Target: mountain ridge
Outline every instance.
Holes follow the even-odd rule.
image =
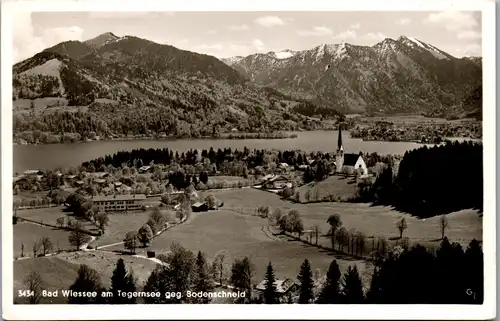
[[[345,113],[387,113],[408,112],[442,117],[449,113],[454,114],[469,107],[461,105],[471,97],[477,97],[477,89],[482,83],[482,64],[480,58],[457,58],[433,46],[413,37],[401,36],[396,39],[386,38],[372,46],[363,46],[346,43],[330,44],[321,44],[310,49],[295,51],[293,55],[285,59],[278,59],[271,54],[256,53],[236,60],[224,59],[223,61],[259,85],[268,86],[285,93],[295,93],[304,98],[323,103],[330,101],[333,108]]]
[[[62,133],[77,133],[83,138],[91,136],[150,135],[160,132],[167,136],[186,137],[215,136],[233,129],[249,132],[270,132],[286,130],[313,129],[321,125],[320,121],[292,112],[293,107],[304,102],[287,97],[274,89],[257,86],[235,70],[213,56],[191,52],[132,36],[126,36],[108,41],[99,36],[89,42],[67,41],[49,48],[13,66],[14,127],[17,133],[41,130],[55,136]],[[40,109],[32,104],[36,101],[49,101],[50,105]],[[105,35],[109,39],[114,35]]]

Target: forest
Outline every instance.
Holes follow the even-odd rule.
[[[360,201],[371,201],[375,205],[386,205],[393,206],[398,210],[424,218],[469,208],[483,210],[483,150],[482,143],[466,142],[450,142],[430,148],[426,146],[405,153],[399,165],[398,173],[394,176],[393,169],[390,165],[382,172],[373,185],[360,184]]]

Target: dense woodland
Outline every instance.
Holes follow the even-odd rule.
[[[450,142],[446,144],[429,148],[427,146],[407,152],[400,163],[398,173],[394,178],[392,166],[387,167],[373,185],[360,185],[360,199],[364,201],[370,201],[377,205],[390,205],[399,210],[424,218],[469,208],[483,209],[483,144],[470,142]]]
[[[94,139],[99,135],[102,139],[110,137],[120,138],[129,136],[154,138],[161,137],[193,138],[208,137],[219,138],[223,132],[229,132],[234,128],[241,132],[258,133],[274,133],[282,131],[292,131],[301,129],[310,130],[327,128],[318,120],[310,120],[294,114],[285,113],[282,117],[278,115],[258,113],[245,118],[241,118],[231,112],[223,111],[216,113],[200,110],[181,109],[180,106],[144,106],[138,109],[127,105],[105,104],[92,104],[87,111],[56,111],[39,115],[31,113],[15,114],[13,122],[14,134],[14,140],[21,139],[29,143],[50,143],[76,141],[84,139]]]

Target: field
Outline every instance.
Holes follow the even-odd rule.
[[[13,195],[13,199],[14,201],[17,200],[26,199],[30,200],[38,198],[43,198],[47,196],[48,192],[46,191],[33,192],[29,191],[20,191],[20,194],[18,195]]]
[[[280,208],[285,211],[294,209],[299,211],[304,222],[306,228],[317,224],[325,233],[328,228],[327,219],[330,214],[339,214],[344,226],[348,229],[355,229],[364,233],[368,236],[394,238],[399,236],[396,226],[396,222],[403,217],[405,217],[408,227],[403,236],[408,236],[413,242],[432,241],[440,238],[439,217],[435,217],[422,220],[407,214],[396,211],[390,207],[378,206],[372,206],[368,204],[352,203],[333,203],[327,202],[321,203],[301,204],[284,201],[275,194],[254,189],[244,189],[227,191],[214,192],[214,195],[224,201],[224,209],[231,209],[239,213],[252,214],[260,204],[270,205],[271,209]],[[450,240],[466,244],[473,239],[482,240],[482,219],[475,210],[463,210],[447,214],[448,224],[446,235]]]
[[[33,256],[33,245],[43,237],[49,237],[53,244],[53,249],[49,252],[55,252],[59,249],[64,250],[73,249],[74,247],[70,245],[68,240],[69,232],[67,231],[25,222],[21,222],[13,226],[13,232],[14,238],[13,242],[14,250],[14,257],[20,257],[22,252],[22,245],[24,245],[24,256]]]
[[[309,190],[310,197],[310,201],[314,201],[314,195],[317,195],[318,201],[326,197],[333,195],[335,199],[340,198],[347,199],[355,196],[357,192],[357,185],[355,181],[351,178],[344,177],[340,176],[331,176],[319,182],[313,182],[309,184],[301,186],[298,190],[300,193],[300,202],[307,202],[306,194]]]
[[[228,268],[235,259],[241,259],[247,255],[255,265],[256,273],[254,281],[259,282],[264,277],[266,265],[272,260],[277,278],[295,278],[304,259],[308,258],[314,271],[318,267],[324,274],[334,257],[330,252],[311,247],[297,241],[291,241],[284,239],[277,241],[261,230],[267,225],[267,220],[249,215],[241,215],[229,210],[222,210],[202,213],[193,213],[190,221],[173,228],[154,239],[149,249],[155,251],[157,255],[168,252],[172,242],[176,241],[194,252],[201,251],[205,253],[210,261],[220,250],[225,250],[228,254]],[[357,260],[347,260],[343,259],[338,261],[342,272],[351,264],[357,264],[361,271],[365,271],[365,262]]]
[[[97,232],[98,228],[91,222],[87,220],[76,217],[70,212],[64,212],[64,206],[57,206],[59,207],[41,208],[38,209],[20,210],[17,213],[19,217],[28,219],[45,224],[49,224],[57,227],[57,219],[61,217],[65,217],[80,221],[84,229],[91,232]]]
[[[136,232],[148,221],[149,217],[150,211],[143,212],[142,210],[138,212],[118,213],[112,213],[108,214],[109,223],[105,230],[105,233],[94,242],[92,243],[93,247],[95,245],[99,246],[111,244],[123,241],[127,232]],[[171,217],[171,218],[175,218],[175,213],[164,210],[163,209],[162,213]]]
[[[298,210],[302,218],[306,229],[318,224],[323,234],[328,231],[327,217],[332,214],[339,214],[345,228],[363,232],[369,237],[383,237],[393,239],[399,236],[395,223],[402,217],[406,218],[408,228],[404,233],[411,241],[433,246],[438,246],[440,236],[439,217],[421,220],[388,207],[374,207],[367,204],[341,203],[317,203],[303,204],[284,201],[275,194],[251,188],[211,191],[216,197],[224,202],[224,206],[218,210],[200,213],[192,213],[188,221],[165,232],[154,239],[148,250],[156,251],[156,255],[168,252],[172,243],[176,241],[194,252],[203,251],[210,262],[218,252],[224,250],[229,254],[226,261],[228,270],[235,259],[241,259],[247,255],[255,266],[256,272],[253,280],[256,284],[264,277],[266,266],[271,260],[277,278],[295,278],[305,257],[309,260],[313,271],[318,269],[324,274],[332,260],[336,259],[343,273],[349,265],[356,264],[367,287],[373,267],[369,262],[334,253],[282,236],[272,235],[269,220],[253,215],[257,207],[263,204],[270,206],[272,210],[279,208],[287,212],[293,209]],[[104,251],[62,253],[55,257],[30,259],[14,261],[16,286],[20,288],[22,280],[30,269],[39,270],[43,277],[52,288],[67,288],[74,278],[76,269],[71,264],[87,264],[98,271],[107,285],[117,259],[123,257],[127,265],[133,269],[141,287],[156,264],[149,260],[131,256],[124,256],[106,251],[123,250],[123,244],[114,244],[122,241],[124,235],[129,231],[136,230],[148,220],[148,211],[123,214],[110,214],[110,222],[106,232],[95,244],[102,245],[111,245]],[[465,247],[473,238],[482,241],[482,218],[474,210],[464,210],[447,215],[449,225],[445,234],[452,241],[460,242]],[[47,231],[55,244],[58,239],[61,247],[67,240],[67,232],[49,229],[32,224],[22,223],[14,227],[15,250],[20,251],[20,242],[29,243],[43,236]],[[26,211],[32,219],[38,219],[48,223],[61,215],[61,209],[57,213],[54,208]],[[320,243],[325,246],[330,246],[329,237],[320,237]],[[142,256],[147,249],[139,248],[137,253]],[[25,245],[25,252],[30,250],[33,244]],[[41,260],[47,260],[47,264],[37,264]],[[366,243],[369,248],[372,241],[369,238]]]
[[[95,269],[101,277],[101,281],[107,289],[110,285],[110,280],[117,261],[121,256],[123,259],[127,268],[133,267],[133,273],[137,280],[137,284],[141,287],[149,276],[152,270],[156,267],[156,263],[146,259],[129,256],[123,256],[113,253],[96,251],[98,252],[84,252],[64,253],[57,256],[59,257],[42,257],[34,259],[30,259],[14,261],[14,298],[17,298],[18,290],[27,289],[23,283],[26,278],[33,270],[40,274],[45,285],[43,289],[52,290],[65,290],[69,288],[76,278],[78,269],[80,264],[86,264]],[[47,298],[42,299],[42,303],[65,303],[66,299],[62,298],[60,293],[59,298],[51,300]],[[15,302],[26,302],[22,299],[15,299]]]
[[[19,298],[18,294],[18,290],[26,290],[27,288],[24,282],[31,272],[35,271],[40,274],[44,284],[43,288],[50,291],[68,289],[77,277],[77,271],[79,266],[57,257],[40,257],[38,258],[14,261],[13,272],[14,302],[17,303],[25,303],[27,302],[25,298]],[[41,303],[65,303],[66,299],[59,297],[54,299],[42,298]]]

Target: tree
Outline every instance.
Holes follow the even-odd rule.
[[[356,265],[353,267],[349,266],[343,277],[342,286],[342,292],[343,302],[346,304],[361,304],[364,300],[364,296],[362,282],[357,269]]]
[[[355,250],[356,255],[358,255],[362,256],[365,248],[366,239],[366,235],[363,233],[359,231],[355,233],[356,252]]]
[[[24,281],[24,285],[26,286],[28,291],[30,292],[29,301],[30,304],[38,304],[40,301],[42,297],[42,292],[45,286],[43,281],[39,273],[35,271],[32,271],[26,278]]]
[[[159,226],[163,227],[165,223],[166,220],[164,215],[162,214],[160,208],[156,206],[150,214],[149,217],[152,221],[154,224],[154,226]]]
[[[484,294],[484,257],[482,249],[480,244],[477,240],[473,239],[469,244],[465,252],[465,283],[467,287],[471,290],[474,295],[470,298],[472,302],[479,304],[483,304]]]
[[[278,223],[283,215],[283,211],[279,208],[276,208],[273,213],[273,218],[274,222]]]
[[[81,249],[80,248],[89,238],[89,236],[83,232],[82,224],[78,221],[72,225],[72,230],[69,235],[69,243],[74,246],[75,246],[77,251]]]
[[[349,238],[347,229],[345,227],[341,227],[341,228],[337,230],[336,235],[336,239],[338,243],[339,246],[338,247],[339,251],[343,251],[344,250],[344,246],[348,243],[348,238]]]
[[[172,299],[171,302],[180,304],[182,297],[186,297],[186,292],[190,289],[192,282],[194,264],[196,259],[194,253],[180,245],[178,242],[173,242],[170,247],[170,251],[167,256],[167,265],[164,273],[167,280],[168,289],[172,292],[179,292],[183,296],[179,298],[177,297]]]
[[[38,252],[40,248],[40,245],[38,241],[34,241],[36,242],[33,245],[33,249],[32,247],[33,252],[33,256],[36,257],[37,257]]]
[[[337,260],[333,260],[330,265],[328,271],[326,275],[326,280],[317,302],[324,304],[329,304],[340,303],[340,283],[341,273],[338,265],[336,261]]]
[[[137,247],[137,234],[134,232],[128,232],[125,237],[124,242],[124,247],[129,250],[131,250],[132,254],[135,254],[135,251]]]
[[[110,290],[113,294],[111,301],[112,304],[134,304],[136,300],[135,300],[134,296],[130,298],[121,296],[118,291],[125,292],[135,292],[136,288],[132,273],[127,273],[126,267],[122,258],[120,258],[117,262],[116,266],[113,272],[111,279],[111,286]]]
[[[99,211],[97,214],[96,220],[100,228],[104,231],[106,225],[107,226],[109,223],[109,218],[107,214],[103,211]]]
[[[68,289],[76,293],[91,292],[97,292],[97,297],[70,296],[68,300],[68,304],[93,304],[104,303],[104,299],[101,295],[101,293],[104,289],[99,275],[97,271],[91,268],[86,265],[82,264],[78,271],[78,275],[74,283]]]
[[[314,225],[312,231],[313,229],[313,234],[315,238],[315,244],[318,245],[318,240],[320,233],[321,235],[321,230],[319,226],[318,225]]]
[[[166,193],[161,196],[161,202],[166,205],[170,205],[172,201],[172,199],[170,195],[171,194]]]
[[[272,264],[269,262],[266,273],[265,280],[264,299],[264,303],[269,304],[275,304],[279,302],[277,290],[275,282],[276,281]]]
[[[143,244],[143,247],[148,247],[153,238],[153,233],[151,228],[149,225],[145,224],[139,229],[137,237],[139,241],[139,242]]]
[[[193,284],[193,288],[195,292],[211,292],[214,288],[214,284],[212,279],[210,275],[208,265],[204,254],[199,251],[196,260],[194,268]],[[197,303],[207,303],[211,300],[208,298],[196,298]]]
[[[281,231],[281,233],[292,231],[293,225],[292,227],[291,221],[289,215],[283,215],[277,222],[279,227]]]
[[[212,264],[212,271],[214,279],[218,280],[221,286],[223,285],[223,281],[226,270],[225,262],[228,256],[226,252],[224,251],[220,251],[215,257]]]
[[[148,293],[156,292],[165,293],[170,292],[170,285],[168,281],[168,272],[166,267],[161,265],[157,265],[155,269],[151,273],[146,282],[143,289],[144,292],[150,292]],[[163,295],[159,297],[153,296],[144,298],[144,302],[147,304],[160,304],[169,303],[169,300]]]
[[[42,237],[39,244],[41,245],[42,249],[43,256],[45,256],[47,253],[53,249],[53,244],[50,238],[48,237]]]
[[[328,217],[327,222],[330,226],[330,234],[332,238],[332,247],[334,247],[335,241],[335,233],[338,228],[342,226],[342,222],[339,214],[333,214]]]
[[[313,293],[314,283],[313,281],[311,267],[308,260],[306,258],[301,266],[299,274],[297,278],[300,282],[300,286],[299,303],[304,304],[310,303],[313,301],[314,297]]]
[[[400,238],[401,240],[404,230],[408,229],[407,228],[407,225],[406,220],[403,216],[403,218],[397,222],[396,226],[400,234]]]
[[[441,235],[441,239],[444,239],[445,233],[445,231],[448,226],[448,222],[447,218],[445,214],[444,214],[442,215],[441,215],[439,223],[440,227]]]
[[[252,283],[252,279],[255,272],[255,268],[247,256],[242,260],[236,259],[232,266],[231,271],[231,283],[237,288],[245,291],[246,295],[246,298],[251,298]]]
[[[205,203],[208,207],[210,209],[215,209],[217,207],[215,195],[211,194],[207,196],[204,201],[205,201]]]
[[[65,218],[63,217],[59,217],[58,219],[57,217],[56,224],[60,227],[58,228],[62,228],[64,226]]]
[[[305,198],[307,203],[309,203],[311,199],[311,191],[308,189],[305,194]]]
[[[290,231],[290,232],[294,232],[298,234],[300,238],[304,228],[303,222],[300,216],[300,213],[296,210],[291,210],[288,214],[288,218],[291,230]]]
[[[208,173],[206,171],[202,171],[199,176],[200,181],[204,184],[207,184],[208,182],[209,176],[208,178]]]

